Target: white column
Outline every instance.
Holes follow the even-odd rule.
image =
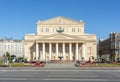
[[[75,59],[78,60],[78,43],[76,43],[76,52]]]
[[[72,45],[73,44],[69,43],[69,52],[70,60],[72,60]]]
[[[63,58],[65,61],[65,43],[63,43],[63,49],[62,47],[63,51]]]
[[[58,60],[58,43],[56,43],[56,60]]]
[[[43,48],[43,60],[45,60],[45,43],[42,43],[42,48],[43,46],[42,50]]]
[[[36,60],[38,60],[39,54],[39,46],[37,42],[36,44]]]
[[[83,42],[82,47],[82,56],[84,59],[85,61],[85,53],[86,55],[85,50],[85,44]]]
[[[53,59],[52,58],[52,46],[50,42],[49,44],[49,60]]]

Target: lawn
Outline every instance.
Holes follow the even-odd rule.
[[[31,67],[32,65],[31,64],[19,63],[10,63],[9,65],[12,67]]]
[[[102,63],[98,65],[97,63],[98,66],[102,66],[105,67],[103,66],[112,67],[116,67],[120,66],[120,63]]]
[[[32,65],[28,63],[29,64],[21,63],[9,63],[9,65],[6,65],[1,62],[0,63],[0,67],[10,66],[11,67],[32,67],[34,65]]]
[[[2,61],[0,61],[0,65],[2,65]]]

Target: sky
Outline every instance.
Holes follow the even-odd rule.
[[[44,20],[51,18],[53,18],[58,16],[62,16],[68,18],[74,19],[80,21],[78,20],[83,20],[85,24],[85,33],[90,34],[95,34],[97,35],[97,39],[103,39],[109,37],[109,33],[112,32],[120,32],[120,0],[0,0],[0,38],[5,37],[17,39],[23,39],[25,34],[34,33],[36,33],[36,22],[39,20],[43,21]]]

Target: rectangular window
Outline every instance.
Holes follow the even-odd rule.
[[[47,33],[47,29],[46,27],[46,31]]]
[[[73,29],[72,27],[72,31],[73,33]]]
[[[11,48],[12,50],[12,46],[11,44]]]
[[[8,45],[8,50],[10,47],[10,45]]]
[[[78,32],[81,32],[80,28],[78,28]]]
[[[6,50],[6,45],[4,45],[5,47]]]
[[[49,32],[49,28],[46,28],[46,32]]]
[[[49,32],[49,28],[47,28],[47,32]]]
[[[53,31],[54,33],[54,29],[53,27]]]
[[[75,32],[75,28],[72,28],[72,32]]]
[[[43,28],[40,28],[40,32],[43,32]]]

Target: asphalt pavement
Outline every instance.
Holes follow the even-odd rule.
[[[25,70],[26,69],[20,70],[5,70],[7,71],[3,70],[3,72],[1,69],[0,74],[0,82],[120,82],[120,70],[108,70],[110,69],[106,70],[71,70],[73,69],[67,70],[66,69],[62,70],[64,69],[60,70],[61,69],[53,70],[36,70],[36,68],[31,68],[33,69],[29,69]]]

